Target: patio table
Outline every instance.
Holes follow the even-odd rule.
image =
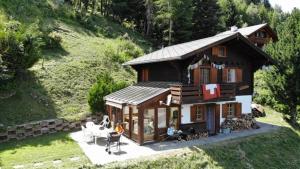
[[[96,145],[97,143],[97,138],[103,137],[107,137],[107,134],[113,130],[111,129],[104,128],[102,131],[100,128],[102,126],[98,125],[95,125],[91,128],[90,129],[94,138],[94,141]]]

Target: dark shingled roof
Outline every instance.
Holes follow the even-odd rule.
[[[166,61],[177,60],[181,60],[185,59],[190,56],[195,52],[199,52],[207,49],[212,46],[220,44],[224,42],[235,38],[242,37],[241,39],[265,57],[265,58],[270,59],[270,57],[260,49],[256,47],[245,38],[246,37],[252,33],[262,28],[266,27],[276,35],[272,30],[267,24],[259,24],[261,25],[256,25],[248,27],[238,29],[237,31],[226,31],[211,37],[206,38],[192,41],[175,45],[169,46],[153,52],[124,63],[124,65],[136,65],[150,63]]]
[[[142,82],[125,88],[110,94],[104,97],[104,100],[120,104],[128,104],[137,105],[146,101],[152,98],[170,90],[170,84],[178,84],[180,83],[172,82]]]
[[[206,38],[193,41],[179,44],[166,47],[156,51],[143,56],[137,58],[127,62],[123,65],[135,65],[140,64],[157,62],[175,60],[180,60],[184,59],[186,55],[190,54],[195,51],[199,50],[204,49],[204,48],[216,43],[221,42],[226,39],[229,39],[237,37],[239,33],[237,32],[230,32],[232,33],[218,35]]]

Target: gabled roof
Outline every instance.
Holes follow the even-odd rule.
[[[174,84],[177,82],[141,82],[134,85],[125,88],[110,94],[104,97],[104,100],[111,102],[113,102],[119,104],[125,104],[138,105],[150,99],[166,92],[170,90],[170,84]]]
[[[236,31],[240,33],[244,36],[247,37],[254,33],[255,32],[263,28],[266,28],[272,35],[275,40],[277,40],[278,39],[276,34],[272,29],[267,23],[263,23],[265,24],[261,24],[247,27],[241,28],[240,28]],[[218,35],[224,34],[227,34],[233,32],[230,30],[223,32]]]
[[[234,31],[228,31],[221,33],[214,36],[210,37],[189,42],[179,44],[166,47],[156,51],[137,58],[127,62],[122,65],[137,65],[142,64],[159,62],[177,60],[181,60],[185,59],[190,56],[192,56],[196,52],[200,52],[205,50],[209,48],[220,44],[227,41],[234,39],[239,39],[241,40],[261,55],[268,60],[272,60],[270,56],[250,42],[247,38],[238,31],[232,32]],[[246,29],[247,28],[242,29],[242,32],[247,33],[245,32],[249,33],[255,29],[261,28],[264,24],[260,25],[254,26],[252,28]]]
[[[184,59],[187,55],[192,53],[195,51],[203,49],[210,46],[214,44],[218,44],[230,39],[233,39],[237,37],[239,33],[237,32],[230,32],[232,33],[222,34],[206,38],[193,41],[179,44],[166,47],[156,51],[143,56],[137,58],[127,62],[123,65],[133,65],[149,63],[174,60],[179,60]]]
[[[244,36],[248,36],[260,29],[266,26],[267,26],[266,22],[265,24],[261,24],[247,27],[241,28],[240,28],[236,31],[240,33]],[[229,30],[224,32],[223,32],[218,35],[223,34],[227,34],[233,31]]]

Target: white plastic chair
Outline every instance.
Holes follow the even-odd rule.
[[[108,128],[110,122],[109,117],[108,115],[104,115],[103,118],[102,122],[100,123],[100,127],[103,128],[103,127]]]
[[[85,142],[89,142],[93,139],[93,135],[91,131],[87,130],[88,129],[83,126],[81,126],[81,127],[83,134],[83,138]]]
[[[93,128],[95,124],[92,122],[87,122],[86,125],[87,130],[88,129],[92,129]]]

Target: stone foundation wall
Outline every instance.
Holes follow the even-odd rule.
[[[30,137],[37,137],[42,135],[54,133],[62,131],[77,131],[81,129],[81,125],[86,125],[84,124],[88,121],[92,121],[96,123],[99,123],[101,119],[102,121],[102,117],[101,113],[96,115],[88,116],[77,121],[69,121],[62,119],[52,119],[33,122],[28,123],[14,126],[2,127],[0,130],[0,143],[6,142],[14,140],[21,140]]]

